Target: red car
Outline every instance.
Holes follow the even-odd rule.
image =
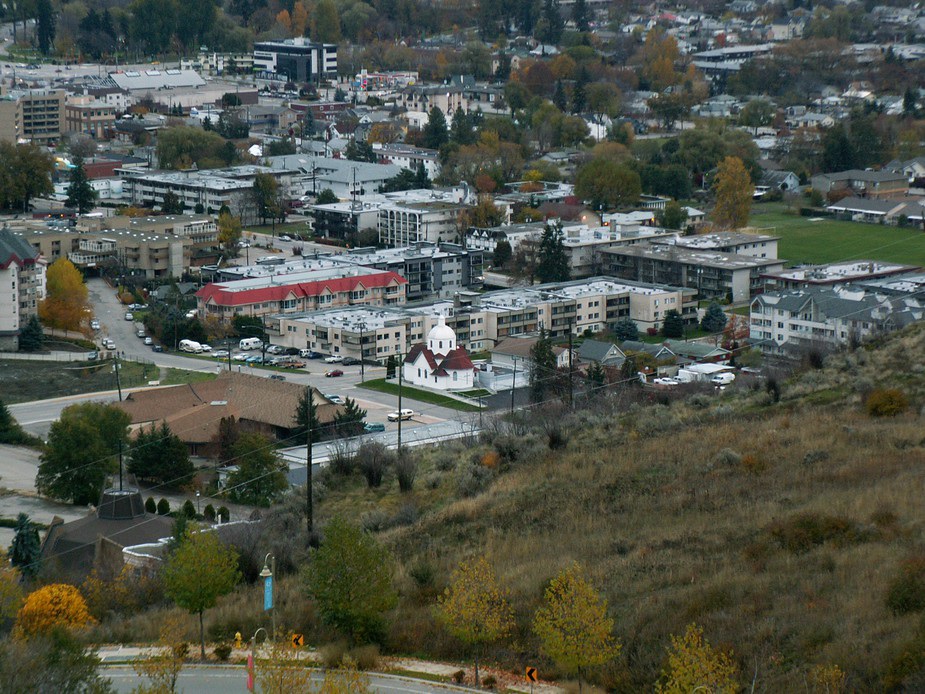
[[[325,374],[326,377],[338,377],[342,376],[344,372],[343,371],[338,369],[334,369],[334,370],[327,371]]]

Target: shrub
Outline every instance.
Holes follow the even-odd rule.
[[[159,515],[168,515],[170,512],[170,504],[166,499],[162,498],[157,504],[156,510]]]
[[[875,389],[867,396],[866,403],[866,410],[869,415],[878,417],[887,416],[895,416],[901,413],[907,409],[909,404],[906,396],[900,389]]]
[[[388,525],[388,517],[386,512],[380,509],[374,509],[361,515],[361,527],[368,532],[377,532],[385,529]]]
[[[213,652],[218,659],[223,662],[227,661],[232,651],[232,645],[228,643],[219,643],[213,650]]]
[[[452,674],[452,679],[454,683],[458,684],[462,684],[465,680],[465,672],[462,670],[458,670]]]
[[[742,462],[742,455],[730,448],[724,448],[716,454],[715,461],[717,465],[719,465],[732,467],[737,466]]]
[[[216,511],[213,505],[211,503],[206,505],[203,512],[204,519],[210,523],[214,523],[216,518]]]
[[[334,474],[345,476],[349,476],[353,471],[356,465],[358,452],[346,443],[338,440],[331,445],[331,451],[328,468]]]
[[[410,576],[418,588],[423,589],[433,587],[436,576],[436,570],[434,564],[426,558],[421,558],[414,564],[408,570]]]
[[[419,514],[416,506],[412,503],[407,503],[402,505],[391,520],[390,525],[392,527],[397,527],[410,525],[417,521]]]
[[[456,447],[447,445],[437,449],[434,459],[434,466],[438,471],[447,472],[454,470],[457,464],[459,458],[460,452]]]
[[[394,454],[381,443],[375,442],[373,443],[364,443],[357,451],[358,466],[370,488],[380,487],[385,471],[394,462]]]
[[[863,534],[854,522],[846,518],[835,516],[828,516],[814,512],[804,512],[783,520],[773,522],[768,528],[771,535],[782,548],[794,553],[803,553],[817,546],[830,541],[842,546],[865,540]]]
[[[16,631],[27,637],[47,633],[57,628],[78,629],[92,625],[96,620],[91,616],[85,600],[76,587],[65,584],[49,584],[29,594],[17,616]]]
[[[412,452],[406,450],[397,459],[394,464],[396,474],[401,492],[411,492],[413,488],[417,472],[418,464],[417,456]]]
[[[181,513],[188,519],[195,519],[197,514],[195,507],[191,500],[186,500],[182,507]]]
[[[367,671],[377,668],[379,661],[379,647],[374,644],[370,644],[353,649],[349,654],[355,662],[357,669]]]
[[[331,669],[339,667],[348,651],[348,645],[346,641],[339,641],[323,645],[319,650],[323,667]]]
[[[925,556],[906,560],[901,564],[899,572],[890,583],[887,590],[886,601],[887,607],[896,615],[903,615],[925,609]]]
[[[489,689],[494,689],[497,682],[495,677],[491,675],[482,678],[482,686]]]
[[[153,498],[149,496],[145,502],[145,512],[153,514],[157,513],[157,505]]]
[[[497,469],[500,463],[501,457],[497,450],[487,450],[481,457],[480,461],[483,466],[490,469]]]
[[[493,476],[493,474],[491,470],[479,464],[469,463],[458,468],[456,478],[457,495],[464,497],[469,497],[474,496],[482,492],[489,484]]]
[[[230,519],[230,513],[227,507],[221,505],[217,510],[217,518],[223,523],[227,523]]]

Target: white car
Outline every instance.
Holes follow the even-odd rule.
[[[144,344],[147,345],[153,345],[153,339],[150,337],[145,337],[144,340]]]
[[[343,398],[341,396],[334,394],[324,394],[324,397],[333,403],[339,405],[344,404]]]
[[[394,411],[388,414],[387,417],[388,421],[394,422],[401,420],[410,420],[415,414],[413,410],[409,409],[402,409],[399,411]]]
[[[287,235],[281,235],[279,238],[280,241],[289,242],[293,240]]]
[[[324,359],[325,363],[339,363],[343,362],[343,356],[339,355],[330,355]]]
[[[203,343],[202,342],[201,347],[202,352],[211,352],[212,350],[211,346],[207,344]]]
[[[276,345],[269,345],[266,350],[267,353],[272,354],[279,354],[283,353],[284,349],[282,346]]]
[[[662,386],[671,387],[679,385],[680,382],[675,379],[669,378],[657,378],[653,380],[653,384]]]
[[[130,312],[126,312],[124,317],[126,321],[133,321],[134,319],[133,314]]]
[[[245,361],[252,355],[242,352],[233,354],[232,358],[236,361]]]
[[[100,325],[99,321],[95,319],[91,321],[90,326],[92,330],[100,330]]]
[[[229,354],[228,350],[221,349],[214,352],[213,356],[217,358],[226,358],[230,355]]]

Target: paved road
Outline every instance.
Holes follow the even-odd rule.
[[[177,690],[188,694],[227,694],[246,691],[246,674],[243,666],[208,666],[204,667],[187,667],[180,673]],[[373,673],[369,677],[372,691],[384,694],[404,693],[411,694],[430,694],[448,692],[471,692],[471,689],[449,685],[439,684],[407,678]],[[102,673],[111,679],[115,690],[121,694],[130,692],[143,682],[130,666],[107,666]],[[324,675],[319,672],[312,674],[312,691],[317,691]]]

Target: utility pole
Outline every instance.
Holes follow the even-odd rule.
[[[116,351],[114,358],[114,369],[116,377],[117,386],[119,402],[122,402],[122,396],[120,376],[120,368],[118,351]]]
[[[570,409],[574,407],[574,391],[573,368],[573,360],[572,356],[573,344],[573,328],[571,324],[569,325],[568,346],[568,361],[569,383],[569,405]]]
[[[360,338],[360,355],[361,377],[361,383],[365,382],[365,365],[364,342],[366,324],[363,322],[359,324],[361,329]]]
[[[516,357],[512,357],[513,363],[514,363],[512,381],[511,395],[510,408],[510,413],[513,417],[514,409],[514,398],[516,386],[517,362]]]
[[[402,378],[403,364],[399,353],[398,366],[398,421],[397,444],[397,451],[400,457],[402,438]]]
[[[308,402],[309,408],[308,413],[307,434],[306,447],[307,445],[306,458],[306,507],[307,529],[307,544],[310,545],[313,533],[313,501],[312,494],[313,478],[312,474],[313,442],[314,407],[312,386],[308,386]]]

